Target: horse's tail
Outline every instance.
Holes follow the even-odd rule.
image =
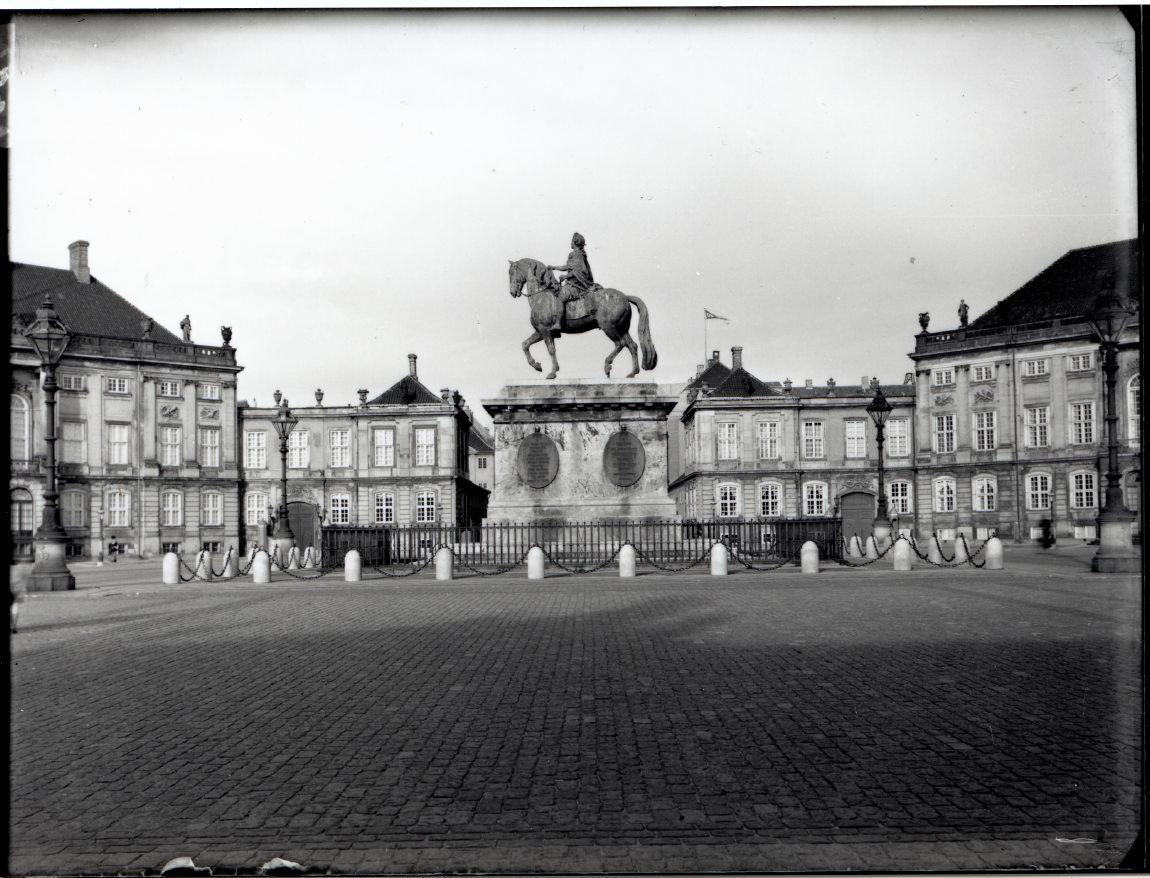
[[[642,369],[650,371],[656,367],[658,360],[658,356],[651,337],[647,309],[642,299],[636,296],[626,295],[625,298],[638,309],[639,315],[638,333],[641,352],[641,363]]]

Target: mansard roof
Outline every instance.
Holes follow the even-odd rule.
[[[494,453],[493,441],[479,424],[473,424],[472,428],[469,434],[469,449],[477,453],[484,454]]]
[[[401,405],[424,404],[438,404],[443,402],[440,397],[433,393],[413,376],[409,374],[402,378],[378,396],[368,401],[368,405]]]
[[[694,379],[686,385],[688,390],[698,388],[704,383],[713,388],[724,382],[731,373],[731,369],[716,359],[710,360],[706,368]]]
[[[141,321],[149,316],[93,276],[90,283],[80,283],[71,270],[12,262],[12,318],[30,324],[46,296],[50,295],[53,305],[70,332],[75,334],[139,340],[143,335]],[[181,344],[183,340],[156,321],[151,331],[151,338],[158,342]]]
[[[1107,272],[1112,276],[1116,291],[1135,302],[1139,301],[1139,292],[1138,239],[1129,239],[1069,251],[1021,287],[970,323],[970,329],[994,328],[1049,320],[1082,317],[1089,311],[1101,288],[1100,273]]]
[[[728,374],[724,380],[712,389],[709,395],[713,397],[752,397],[775,396],[780,394],[782,390],[774,389],[740,366],[732,370],[728,370]]]

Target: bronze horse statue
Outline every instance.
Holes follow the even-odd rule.
[[[538,341],[544,341],[552,361],[552,368],[547,378],[554,379],[559,369],[555,354],[554,338],[563,333],[580,333],[599,328],[615,343],[614,349],[604,361],[604,372],[610,378],[612,361],[625,346],[633,359],[633,368],[627,377],[634,377],[641,370],[636,343],[629,333],[632,303],[639,311],[638,331],[643,370],[653,370],[657,364],[657,354],[650,335],[647,307],[639,297],[627,295],[615,289],[599,287],[592,289],[580,301],[571,303],[585,312],[583,316],[568,317],[567,313],[560,314],[559,328],[555,328],[555,311],[562,307],[553,291],[559,290],[559,284],[552,270],[539,260],[524,258],[509,263],[510,295],[517,298],[525,294],[530,300],[530,317],[534,332],[521,345],[529,364],[538,371],[542,371],[541,365],[531,356],[530,347]]]

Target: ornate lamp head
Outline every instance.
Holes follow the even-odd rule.
[[[1098,279],[1102,287],[1087,318],[1102,344],[1116,344],[1123,330],[1133,315],[1133,311],[1122,297],[1115,291],[1113,273],[1100,271]]]
[[[877,427],[884,426],[893,408],[886,399],[880,384],[876,389],[876,394],[873,400],[866,408],[866,410]]]
[[[279,406],[277,417],[273,420],[273,424],[282,442],[286,441],[288,436],[294,429],[298,422],[298,418],[293,415],[288,405],[288,399],[283,399]]]
[[[32,344],[45,368],[54,368],[60,361],[71,339],[69,331],[55,310],[50,297],[46,297],[42,306],[36,310],[36,317],[23,334]]]

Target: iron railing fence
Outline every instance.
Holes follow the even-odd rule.
[[[453,550],[456,569],[499,569],[518,564],[533,544],[542,547],[551,561],[577,568],[607,563],[627,542],[639,550],[640,560],[665,565],[689,563],[701,557],[716,542],[721,542],[749,562],[793,559],[797,564],[800,547],[809,540],[817,543],[822,558],[839,559],[843,558],[842,523],[837,517],[791,519],[731,519],[668,521],[551,521],[531,523],[497,522],[476,526],[429,524],[397,525],[323,525],[321,548],[325,566],[339,563],[350,549],[358,550],[365,565],[394,569],[422,563],[441,545]]]

